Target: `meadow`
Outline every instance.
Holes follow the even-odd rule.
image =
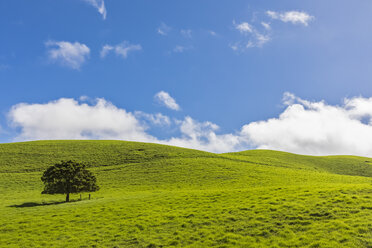
[[[216,154],[162,145],[120,141],[36,141],[18,143],[0,144],[0,247],[205,247],[372,247],[372,158],[349,156],[305,156],[276,151],[256,150],[223,154]],[[88,194],[76,194],[71,196],[72,202],[65,204],[63,195],[42,195],[43,185],[40,178],[45,169],[57,162],[70,159],[88,163],[90,169],[96,176],[101,190],[92,194],[92,199],[88,200]]]

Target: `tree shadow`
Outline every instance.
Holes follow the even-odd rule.
[[[54,202],[48,202],[50,203],[45,202],[39,203],[41,202],[26,202],[21,204],[17,204],[8,206],[9,207],[22,208],[42,206],[58,205],[61,204],[74,202],[81,201],[79,200],[71,200],[68,202],[64,201]]]

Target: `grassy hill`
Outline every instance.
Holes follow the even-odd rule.
[[[255,150],[236,153],[216,154],[162,145],[117,141],[38,141],[20,143],[0,144],[0,247],[372,247],[372,159],[352,156],[329,156],[323,157],[305,156],[269,150]],[[92,194],[93,200],[86,200],[88,194],[83,194],[84,200],[63,204],[64,195],[40,195],[43,188],[40,178],[43,171],[49,166],[67,158],[89,163],[92,171],[97,177],[101,190]],[[71,199],[78,199],[79,195],[73,195]]]

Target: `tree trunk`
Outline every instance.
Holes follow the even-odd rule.
[[[69,202],[69,194],[71,193],[67,193],[66,198],[66,202]]]

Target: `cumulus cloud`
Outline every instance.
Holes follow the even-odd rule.
[[[240,33],[244,34],[251,33],[253,32],[253,28],[249,23],[245,22],[243,22],[239,24],[237,24],[234,22],[235,27]]]
[[[138,44],[134,45],[133,45],[126,41],[114,46],[110,45],[107,44],[103,46],[101,51],[100,54],[101,58],[102,58],[106,57],[112,50],[116,55],[120,56],[125,59],[127,58],[129,53],[134,51],[138,51],[142,50],[142,46]]]
[[[172,122],[170,118],[160,113],[154,114],[150,114],[139,111],[132,113],[117,107],[104,99],[96,99],[95,103],[89,104],[68,98],[61,98],[61,99],[42,104],[31,104],[23,103],[13,106],[8,113],[8,119],[12,126],[19,129],[19,133],[15,139],[16,141],[35,140],[76,139],[97,139],[126,140],[157,143],[204,150],[212,152],[223,152],[236,150],[236,145],[239,145],[239,137],[231,134],[217,135],[218,126],[210,122],[198,122],[190,117]],[[181,134],[181,136],[162,140],[152,136],[147,132],[151,125],[164,126],[168,126],[174,124]],[[149,121],[144,124],[143,119]]]
[[[154,97],[156,101],[168,108],[176,111],[180,110],[180,106],[176,103],[175,99],[170,96],[169,93],[168,93],[164,91],[159,91]]]
[[[188,116],[183,120],[178,122],[182,136],[180,137],[174,137],[166,141],[165,144],[167,144],[181,147],[190,148],[218,153],[230,151],[235,151],[239,149],[243,143],[241,139],[238,135],[230,134],[222,134],[220,135],[215,132],[220,128],[216,124],[209,122],[199,122]]]
[[[158,34],[165,36],[169,34],[168,33],[171,31],[171,27],[167,26],[165,23],[161,23],[159,27],[157,29]]]
[[[150,122],[151,124],[159,126],[167,126],[171,125],[171,121],[169,117],[160,113],[152,114],[146,113],[141,111],[137,111],[136,110],[135,115],[138,119],[144,119]]]
[[[86,45],[78,42],[71,43],[66,41],[53,41],[49,40],[45,44],[48,49],[47,53],[50,61],[55,62],[73,69],[80,69],[81,66],[86,60],[89,56],[91,50]]]
[[[294,24],[301,24],[305,26],[308,26],[309,22],[315,18],[305,12],[297,11],[280,12],[270,11],[266,11],[267,15],[273,19],[280,20],[284,22],[290,22]]]
[[[372,98],[355,97],[347,99],[340,105],[330,105],[322,101],[310,101],[301,99],[287,92],[283,97],[284,111],[277,117],[249,123],[243,126],[240,131],[233,133],[220,133],[217,125],[211,122],[200,122],[188,116],[180,120],[172,120],[167,116],[160,113],[150,114],[139,111],[132,113],[117,107],[103,99],[92,100],[90,104],[72,99],[64,98],[43,104],[29,104],[23,103],[13,106],[8,114],[8,119],[13,127],[18,128],[19,132],[15,140],[63,139],[106,139],[127,140],[158,143],[215,152],[229,152],[254,148],[280,150],[302,154],[319,155],[346,154],[367,156],[372,158]],[[179,135],[166,139],[159,139],[149,134],[148,130],[153,126],[166,126],[179,131]]]
[[[103,19],[105,20],[107,15],[107,11],[105,7],[105,3],[104,0],[82,0],[84,1],[97,9],[100,14],[101,14]]]
[[[278,118],[274,118],[263,121],[249,123],[242,128],[242,136],[257,148],[279,150],[303,154],[318,155],[345,154],[372,156],[372,98],[368,98],[358,97],[350,99],[345,99],[343,105],[339,106],[329,105],[322,101],[317,102],[313,102],[301,99],[287,92],[284,97],[283,101],[287,106],[283,113],[282,112]]]
[[[157,139],[147,134],[144,127],[139,122],[133,114],[117,107],[103,99],[97,99],[95,104],[91,105],[85,103],[81,103],[73,99],[61,98],[61,99],[43,104],[30,104],[24,103],[18,104],[12,107],[8,115],[10,121],[12,126],[20,128],[21,132],[16,138],[16,140],[31,140],[64,139],[116,139],[137,141],[152,142]]]

